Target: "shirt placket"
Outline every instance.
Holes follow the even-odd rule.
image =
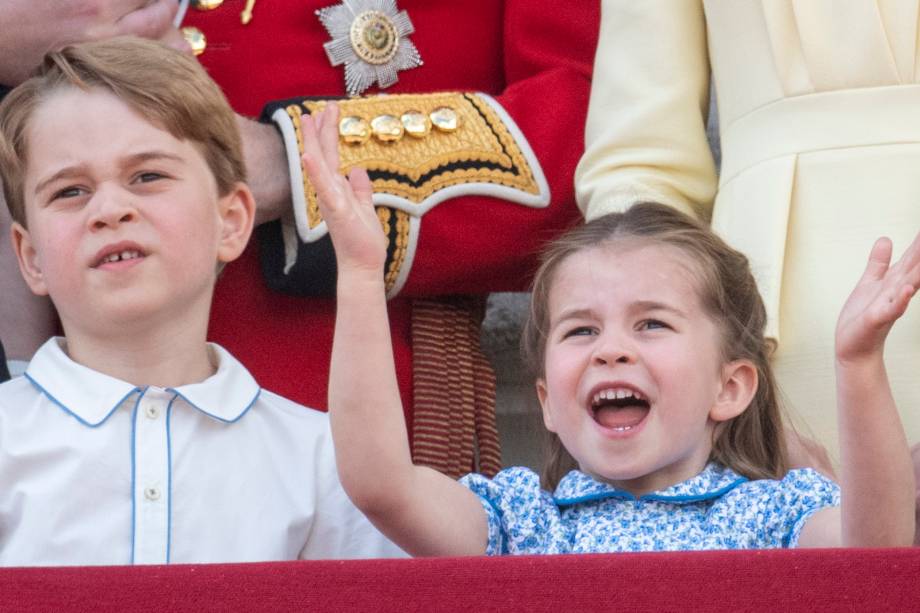
[[[164,564],[169,562],[170,518],[170,480],[171,474],[168,423],[167,416],[174,394],[161,389],[147,388],[141,395],[134,414],[132,443],[133,471],[133,562],[137,564]]]

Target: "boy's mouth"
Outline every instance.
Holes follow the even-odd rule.
[[[591,410],[594,420],[603,427],[619,432],[626,432],[638,426],[648,414],[650,409],[650,404],[642,393],[626,387],[610,387],[595,392],[591,399]]]
[[[134,244],[120,244],[107,247],[103,249],[97,254],[93,268],[98,268],[110,264],[143,259],[146,255],[140,247]]]

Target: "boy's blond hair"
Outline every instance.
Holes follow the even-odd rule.
[[[219,195],[227,195],[237,182],[246,181],[241,142],[234,114],[220,89],[194,58],[156,42],[134,38],[115,38],[104,41],[77,44],[47,54],[36,75],[15,88],[0,104],[0,178],[12,219],[25,226],[24,178],[28,153],[26,134],[30,121],[41,103],[62,88],[75,87],[85,90],[97,88],[109,91],[153,124],[164,129],[178,139],[191,141],[198,147],[216,180]]]

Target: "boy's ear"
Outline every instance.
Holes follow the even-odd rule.
[[[551,432],[556,432],[552,416],[552,412],[549,406],[548,395],[545,380],[539,377],[536,381],[536,390],[538,399],[541,406],[544,424],[547,430]]]
[[[34,247],[30,232],[18,222],[12,222],[11,227],[11,237],[14,250],[16,254],[20,271],[26,283],[34,294],[42,296],[49,294],[44,279],[40,258]]]
[[[253,195],[247,185],[241,182],[233,187],[228,194],[219,198],[218,206],[222,224],[222,229],[218,253],[218,260],[223,263],[231,262],[241,255],[247,244],[253,230],[255,215],[255,203]]]
[[[740,415],[750,404],[758,388],[758,378],[757,369],[750,360],[740,359],[725,364],[722,368],[722,378],[721,389],[708,416],[714,421],[719,422],[726,421]]]

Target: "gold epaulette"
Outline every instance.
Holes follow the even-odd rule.
[[[466,195],[489,196],[533,207],[546,207],[550,199],[549,189],[540,165],[523,135],[501,106],[490,95],[448,92],[444,93],[377,96],[336,100],[340,110],[339,133],[340,167],[344,174],[357,165],[367,170],[374,188],[374,201],[391,246],[386,274],[388,288],[394,294],[404,281],[413,257],[418,228],[423,214],[446,200]],[[299,156],[302,152],[301,117],[323,109],[328,100],[304,99],[290,102],[273,112],[272,118],[282,131],[287,144],[298,231],[302,240],[309,243],[327,234],[314,192]]]

